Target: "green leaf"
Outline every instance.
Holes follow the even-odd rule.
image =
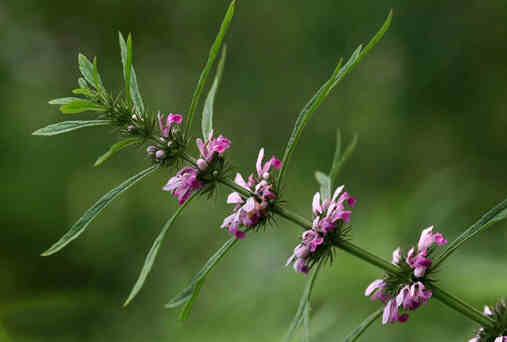
[[[100,74],[98,70],[97,62],[97,58],[95,57],[93,61],[93,71],[94,83],[96,86],[97,90],[98,90],[103,93],[105,93],[105,88],[102,81]]]
[[[207,79],[210,70],[219,52],[224,38],[227,32],[231,22],[234,14],[235,4],[235,0],[233,0],[230,4],[227,11],[225,16],[221,24],[218,34],[210,50],[209,54],[208,59],[202,71],[193,95],[191,103],[187,115],[187,119],[184,132],[185,136],[188,136],[192,123],[193,119],[202,91]]]
[[[233,236],[213,255],[196,275],[192,279],[189,285],[185,288],[176,296],[169,301],[165,306],[167,308],[174,308],[183,305],[184,306],[180,314],[180,319],[183,320],[187,319],[190,313],[194,301],[198,295],[201,288],[208,274],[216,265],[231,249],[239,240]]]
[[[224,44],[222,51],[221,57],[219,62],[214,80],[204,104],[202,119],[202,133],[205,140],[207,139],[210,133],[213,129],[213,109],[215,96],[219,85],[221,80],[226,58],[226,45]]]
[[[379,42],[389,27],[392,19],[392,12],[391,10],[386,20],[380,29],[363,50],[361,45],[357,48],[344,66],[340,69],[337,67],[329,80],[323,85],[306,105],[300,113],[298,117],[283,156],[282,163],[282,168],[278,176],[278,184],[282,184],[283,178],[285,174],[290,160],[303,129],[314,112],[329,94],[331,90],[335,88],[360,60]]]
[[[357,327],[347,336],[344,342],[352,342],[357,341],[364,331],[375,321],[382,315],[383,309],[384,308],[381,308],[376,311],[370,315]]]
[[[78,84],[80,88],[85,89],[89,89],[88,85],[85,79],[80,77],[79,79],[78,77]]]
[[[90,98],[94,98],[96,96],[96,92],[87,88],[79,88],[72,90],[72,93],[78,95],[83,95]]]
[[[131,81],[130,85],[131,91],[131,96],[132,100],[136,107],[138,113],[143,114],[145,110],[144,103],[141,95],[140,92],[137,81],[137,77],[133,66],[132,65],[131,74]]]
[[[69,103],[65,104],[60,107],[60,111],[64,114],[72,114],[79,113],[87,111],[99,111],[103,112],[107,109],[101,105],[85,99],[76,99]]]
[[[289,342],[293,339],[298,327],[305,321],[307,321],[305,325],[307,330],[309,325],[309,317],[311,309],[310,306],[310,300],[315,280],[322,264],[322,261],[319,261],[316,266],[309,279],[308,280],[299,304],[298,308],[294,317],[287,333],[284,339],[285,342]],[[309,331],[305,330],[305,336],[309,336]]]
[[[132,138],[127,138],[119,141],[112,146],[111,147],[107,152],[100,156],[94,164],[94,166],[98,166],[115,154],[124,148],[131,145],[141,142],[143,139],[139,137],[130,137]]]
[[[87,127],[107,125],[113,124],[111,120],[91,120],[89,121],[67,121],[61,122],[44,127],[39,129],[32,133],[34,135],[47,136],[51,136],[60,134],[76,130],[82,128]]]
[[[52,100],[48,102],[49,104],[58,105],[63,105],[78,101],[82,101],[83,99],[75,97],[63,97],[65,98],[60,98]]]
[[[144,264],[137,280],[127,299],[124,303],[124,306],[127,306],[135,297],[142,288],[145,282],[145,281],[151,270],[154,262],[156,258],[160,247],[167,232],[177,218],[188,204],[199,192],[194,192],[176,211],[167,222],[166,222],[161,231],[155,240],[151,248],[146,257]]]
[[[49,256],[59,251],[81,234],[95,217],[112,202],[115,198],[142,179],[157,169],[160,165],[154,165],[149,168],[144,170],[130,178],[106,194],[101,198],[90,208],[83,215],[70,229],[64,236],[49,248],[49,249],[42,253],[42,256]]]
[[[318,182],[320,185],[320,194],[322,199],[329,198],[330,198],[331,194],[331,182],[329,176],[328,176],[324,173],[320,171],[316,171],[315,173],[315,177]]]
[[[355,134],[351,143],[347,147],[342,155],[338,152],[335,153],[333,163],[329,175],[331,187],[334,189],[337,185],[337,178],[343,166],[354,151],[357,145],[358,140],[358,136],[359,135]],[[338,132],[337,141],[338,139],[337,145],[337,152],[341,143],[340,142],[340,136]]]
[[[99,85],[95,82],[94,73],[94,67],[92,63],[90,62],[86,56],[80,53],[78,55],[79,70],[80,68],[81,73],[86,81],[92,86],[96,89],[99,89]]]
[[[458,248],[467,241],[493,224],[501,221],[507,218],[507,199],[503,200],[503,201],[487,212],[476,222],[461,234],[452,242],[446,248],[439,256],[435,258],[434,266],[431,267],[435,269]]]
[[[125,86],[125,93],[126,101],[130,104],[131,100],[130,91],[131,73],[132,67],[132,38],[130,33],[127,38],[127,42],[126,43],[121,32],[119,32],[119,40],[121,51],[121,58],[123,66],[123,71]]]

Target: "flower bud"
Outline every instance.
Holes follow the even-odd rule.
[[[161,150],[157,150],[159,151],[156,151],[155,155],[156,159],[160,160],[165,158],[166,154],[165,151]]]
[[[146,150],[148,155],[153,156],[157,150],[156,146],[152,145],[150,146],[148,146]]]
[[[198,168],[202,171],[206,170],[208,167],[208,163],[203,159],[201,158],[197,160],[197,164]]]
[[[133,125],[128,125],[127,130],[127,131],[131,132],[135,130],[136,127]]]

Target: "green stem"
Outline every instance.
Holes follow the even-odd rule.
[[[431,286],[433,296],[446,305],[483,326],[488,327],[492,327],[494,323],[492,319],[484,315],[479,311],[473,307],[436,286]],[[382,269],[388,273],[400,275],[399,267],[382,258],[377,256],[362,248],[348,241],[341,241],[336,247],[369,263]],[[271,211],[306,230],[312,228],[312,223],[305,218],[280,206],[274,205]],[[241,187],[228,178],[219,178],[217,181],[229,187],[245,196],[255,196],[255,194]],[[182,158],[196,166],[196,159],[184,152],[182,152]]]

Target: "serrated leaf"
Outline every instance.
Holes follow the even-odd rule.
[[[330,198],[331,194],[331,182],[329,176],[328,176],[324,173],[320,171],[316,171],[315,173],[315,177],[317,181],[320,185],[320,194],[322,199],[329,198]]]
[[[376,321],[382,314],[383,310],[383,308],[381,308],[376,311],[370,315],[357,327],[345,338],[344,342],[352,342],[357,341],[366,329],[370,327],[372,323]]]
[[[293,130],[283,156],[282,163],[282,168],[279,173],[278,178],[278,184],[282,184],[283,178],[286,172],[290,160],[303,129],[314,112],[328,95],[332,89],[334,89],[361,59],[379,42],[389,27],[392,19],[392,12],[391,10],[386,20],[378,32],[374,35],[363,51],[361,45],[356,49],[347,62],[339,71],[337,67],[331,77],[317,92],[305,106],[298,116]]]
[[[51,136],[60,134],[76,130],[82,128],[96,126],[110,125],[113,122],[110,120],[91,120],[87,121],[67,121],[61,122],[44,127],[37,130],[32,133],[34,135],[47,136]]]
[[[131,101],[130,90],[132,63],[132,38],[130,33],[127,38],[127,42],[126,43],[121,32],[119,32],[119,40],[121,52],[121,58],[123,66],[123,73],[125,85],[125,94],[126,100],[130,105]]]
[[[343,154],[335,153],[335,155],[331,169],[329,175],[331,186],[334,189],[337,185],[337,178],[343,166],[354,151],[357,145],[358,140],[358,136],[356,133],[353,138],[351,143],[347,146]],[[338,136],[337,139],[341,140]]]
[[[311,295],[313,288],[315,280],[319,272],[322,262],[320,260],[315,267],[308,280],[306,285],[297,310],[292,322],[284,339],[285,342],[289,342],[293,339],[298,327],[306,320],[306,328],[308,329],[310,309],[310,303]],[[305,336],[309,336],[309,332],[307,329],[305,332]]]
[[[112,146],[111,146],[109,150],[97,159],[97,160],[94,164],[94,166],[98,166],[102,164],[102,163],[121,150],[131,145],[141,142],[143,139],[139,137],[134,137],[130,138],[127,138],[119,141]]]
[[[446,249],[437,257],[435,259],[434,265],[431,267],[435,269],[458,248],[467,241],[472,238],[479,233],[485,230],[494,223],[499,222],[507,218],[507,199],[506,199],[487,212],[476,222],[461,234],[452,242],[448,245]]]
[[[79,113],[87,111],[99,111],[103,112],[107,109],[101,105],[85,99],[76,99],[68,103],[61,106],[60,111],[64,114],[72,114]]]
[[[138,278],[127,299],[124,303],[124,306],[126,306],[132,301],[142,288],[151,270],[159,249],[167,232],[170,228],[176,219],[182,212],[186,206],[190,203],[192,199],[196,197],[199,192],[194,192],[176,211],[167,222],[166,222],[161,231],[155,240],[145,259],[144,264]]]
[[[91,221],[96,217],[116,198],[133,185],[157,169],[160,165],[154,165],[149,168],[144,170],[125,181],[99,199],[92,207],[88,209],[80,219],[71,227],[67,233],[47,250],[41,254],[43,256],[49,256],[59,251],[72,241],[82,234]]]
[[[230,4],[223,20],[216,38],[209,52],[208,59],[202,71],[193,95],[192,99],[191,104],[188,111],[184,133],[185,136],[188,136],[190,131],[193,119],[202,91],[207,79],[210,70],[219,52],[224,38],[227,32],[231,22],[234,14],[235,4],[235,0],[233,0]]]
[[[81,73],[86,81],[92,86],[96,89],[99,89],[97,84],[95,82],[94,73],[94,69],[93,65],[88,58],[84,55],[80,53],[78,55],[78,62]]]
[[[213,113],[214,101],[218,87],[220,83],[226,59],[226,45],[224,44],[222,51],[221,57],[219,62],[214,80],[204,104],[202,119],[202,130],[203,138],[206,140],[213,129]]]
[[[187,319],[192,307],[194,301],[198,295],[201,288],[207,276],[216,265],[231,249],[239,240],[233,236],[213,255],[196,275],[192,279],[189,285],[182,290],[179,294],[171,299],[165,306],[167,308],[173,308],[184,305],[180,314],[180,319],[183,320]]]
[[[63,105],[72,103],[73,102],[80,101],[84,100],[82,98],[72,97],[63,97],[65,98],[60,98],[48,101],[49,104],[56,105]]]

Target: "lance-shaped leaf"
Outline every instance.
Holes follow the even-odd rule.
[[[66,98],[70,102],[64,104],[60,107],[60,111],[64,114],[72,114],[79,113],[87,111],[96,111],[103,112],[107,109],[101,105],[85,99],[75,98]],[[58,99],[49,102],[52,104],[56,104],[56,101],[63,101],[63,99]]]
[[[334,189],[337,185],[337,178],[341,169],[355,149],[357,145],[358,140],[358,136],[356,133],[354,136],[351,143],[348,145],[343,154],[338,153],[341,143],[341,138],[338,130],[337,139],[337,150],[334,157],[332,166],[329,175],[331,186]]]
[[[226,59],[226,45],[224,44],[222,51],[221,58],[219,62],[214,80],[204,104],[201,126],[202,126],[202,130],[203,138],[206,140],[213,129],[213,119],[214,101],[216,94],[218,88],[221,80],[224,67]]]
[[[142,98],[140,92],[137,81],[137,77],[133,66],[132,65],[131,76],[131,81],[130,85],[131,93],[131,97],[133,102],[136,107],[136,111],[139,113],[143,114],[145,110],[144,103]]]
[[[192,99],[187,115],[187,119],[184,132],[185,136],[188,136],[192,123],[193,119],[202,91],[207,79],[210,70],[219,52],[224,38],[227,32],[231,22],[234,14],[235,4],[235,0],[233,0],[230,4],[225,16],[222,22],[217,36],[209,52],[208,59],[202,71],[193,95]]]
[[[141,142],[143,139],[139,137],[130,137],[132,138],[127,138],[119,141],[112,146],[110,148],[107,152],[100,156],[94,164],[94,166],[98,166],[102,164],[102,163],[121,150],[131,145]]]
[[[381,308],[376,311],[370,315],[357,327],[345,338],[344,342],[353,342],[358,340],[365,330],[369,328],[372,324],[374,322],[382,315],[383,309],[384,308]]]
[[[82,128],[87,127],[98,126],[109,125],[113,122],[110,120],[91,120],[87,121],[67,121],[61,122],[44,127],[37,130],[32,133],[33,135],[50,136],[56,135],[76,130]]]
[[[84,100],[82,98],[74,97],[63,97],[65,98],[60,98],[52,100],[51,100],[47,103],[54,105],[63,105],[72,103],[73,102],[80,101]]]
[[[180,314],[180,319],[183,320],[187,319],[190,313],[194,301],[198,295],[201,288],[207,276],[213,269],[216,265],[232,248],[238,241],[238,238],[232,237],[213,255],[196,275],[192,279],[189,285],[185,288],[176,296],[169,301],[165,306],[167,308],[173,308],[184,305]]]
[[[337,86],[340,82],[365,55],[379,42],[390,25],[392,17],[392,10],[386,20],[378,32],[374,36],[363,50],[361,45],[356,49],[344,66],[340,70],[341,61],[329,80],[321,87],[305,106],[299,114],[285,150],[282,161],[282,168],[279,173],[278,180],[278,184],[282,184],[283,178],[285,174],[296,145],[300,138],[303,129],[315,111],[329,94],[331,90]]]
[[[507,218],[507,199],[506,199],[487,212],[475,223],[466,230],[461,234],[452,242],[446,248],[435,260],[434,266],[431,267],[435,269],[458,248],[467,241],[472,238],[479,233],[485,230],[490,226],[495,223],[503,220]]]
[[[151,270],[154,262],[156,258],[160,247],[167,232],[172,226],[177,217],[179,216],[192,199],[196,197],[199,192],[194,192],[176,211],[171,217],[165,224],[153,244],[147,255],[143,266],[138,278],[127,299],[124,303],[124,306],[126,306],[132,301],[142,288],[145,282],[145,281]]]
[[[100,74],[98,70],[97,59],[98,58],[94,57],[93,64],[93,75],[95,84],[98,91],[104,94],[106,92]]]
[[[144,170],[130,178],[106,194],[101,198],[90,208],[83,215],[70,229],[65,235],[41,255],[44,256],[48,256],[57,252],[79,236],[83,232],[93,219],[99,215],[101,211],[107,207],[113,200],[133,185],[157,169],[160,165],[154,165],[149,168]]]
[[[310,301],[314,283],[319,271],[323,261],[319,261],[316,266],[309,279],[308,280],[299,304],[298,308],[289,328],[287,333],[284,339],[285,342],[289,342],[293,339],[298,327],[304,322],[305,330],[304,335],[309,337],[309,329]]]
[[[86,56],[80,53],[79,52],[78,58],[79,68],[83,76],[88,83],[96,89],[99,90],[104,89],[104,87],[100,75],[96,69],[96,65],[94,66]],[[84,88],[80,83],[80,87]]]
[[[119,41],[121,52],[121,57],[123,68],[123,72],[125,87],[125,97],[127,102],[131,104],[130,87],[131,80],[132,60],[132,39],[130,33],[127,38],[127,42],[126,43],[121,32],[119,32]]]
[[[322,199],[329,198],[330,198],[331,192],[331,182],[329,176],[324,173],[320,171],[316,171],[315,173],[315,177],[317,181],[320,185],[320,194]]]

